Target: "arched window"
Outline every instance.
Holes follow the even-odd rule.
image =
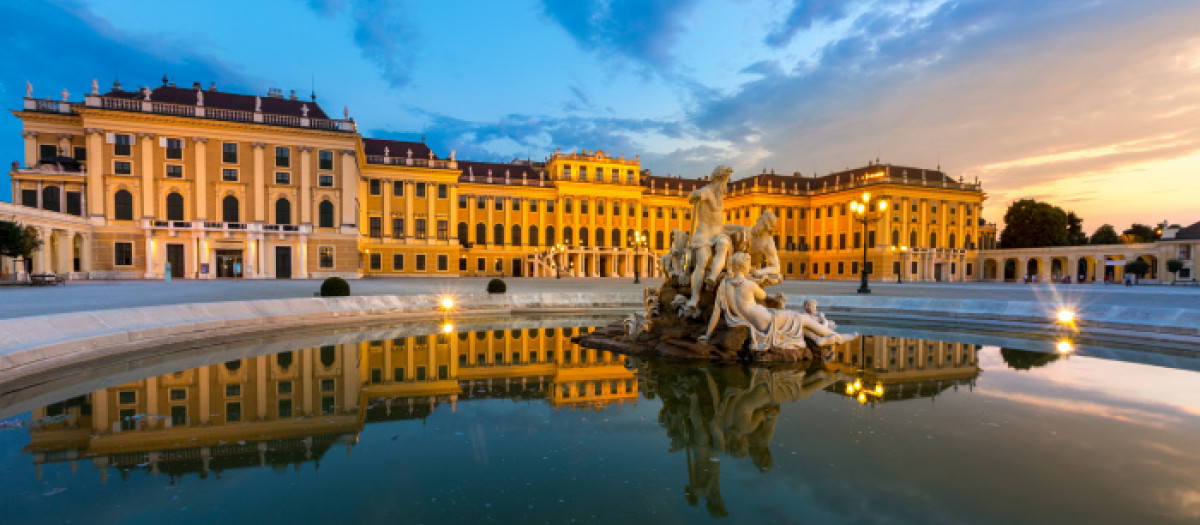
[[[520,225],[513,225],[511,228],[511,244],[514,246],[521,246],[521,237],[522,231]]]
[[[555,230],[553,226],[547,226],[545,233],[545,246],[554,246],[557,242],[555,238]]]
[[[60,206],[60,190],[58,186],[45,186],[42,191],[42,209],[58,212],[61,211]]]
[[[891,244],[894,246],[899,246],[900,244],[899,238],[900,238],[898,230],[893,230],[891,238]]]
[[[460,245],[465,245],[468,241],[469,237],[469,228],[466,222],[459,222],[457,226],[457,235]]]
[[[323,366],[327,368],[332,367],[336,361],[336,347],[331,345],[327,346],[322,346],[320,350],[320,361]]]
[[[293,362],[293,351],[284,351],[276,354],[277,360],[277,364],[280,369],[284,370],[288,369]]]
[[[615,247],[622,247],[622,238],[620,229],[613,229],[611,235],[611,245]]]
[[[497,245],[501,245],[505,244],[504,239],[504,227],[500,224],[496,224],[493,228],[493,234],[494,236],[493,243]]]
[[[586,248],[589,244],[589,230],[585,227],[581,227],[579,230],[579,245]]]
[[[133,220],[133,195],[128,191],[123,189],[116,192],[114,196],[114,220]]]
[[[224,363],[226,370],[233,373],[240,369],[241,365],[241,360],[232,360]]]
[[[487,244],[486,225],[482,222],[476,224],[476,242],[480,244]]]
[[[282,197],[276,200],[275,206],[276,224],[285,224],[283,225],[291,224],[291,209],[290,202],[285,198]]]
[[[951,249],[955,249],[956,247],[956,236],[953,232],[949,234],[948,243],[948,248]]]
[[[563,244],[568,245],[568,246],[573,244],[573,229],[569,226],[564,227],[563,234]]]
[[[538,246],[539,241],[538,230],[537,226],[530,225],[529,230],[529,236],[528,234],[529,241],[530,246]]]
[[[184,221],[184,199],[182,195],[176,192],[171,192],[166,198],[166,210],[167,220],[172,221]]]
[[[321,227],[330,228],[334,227],[334,206],[331,201],[325,200],[320,203],[318,207],[319,222],[317,226]]]
[[[930,239],[929,248],[934,249],[938,248],[937,247],[937,239],[936,232],[931,232],[930,235]]]
[[[601,247],[605,246],[606,241],[605,232],[603,228],[597,228],[595,235],[595,245]]]
[[[222,221],[229,223],[235,223],[239,222],[239,204],[238,200],[235,196],[229,195],[222,200],[222,208],[223,212],[222,217]]]
[[[655,249],[660,250],[664,249],[664,233],[661,231],[657,231],[655,234]]]
[[[909,243],[910,248],[916,248],[917,244],[917,233],[914,229],[910,234],[910,245]]]

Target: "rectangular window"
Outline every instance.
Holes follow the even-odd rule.
[[[231,385],[226,385],[225,392],[226,397],[241,397],[241,384],[229,384]]]
[[[547,200],[546,203],[546,211],[550,213],[556,212],[555,211],[555,202],[557,201],[551,200]]]
[[[438,184],[438,193],[437,198],[444,199],[448,198],[448,186],[445,184]]]
[[[172,401],[179,401],[187,399],[187,393],[186,389],[175,388],[170,390],[169,399]]]
[[[131,174],[131,162],[125,161],[115,161],[114,164],[114,173],[120,175],[126,175]]]
[[[461,194],[458,198],[458,208],[461,209],[467,209],[468,199],[466,196],[462,195]]]
[[[402,271],[404,268],[404,254],[393,254],[393,270],[398,271]]]
[[[426,239],[426,219],[419,218],[414,220],[415,232],[415,239]]]
[[[382,217],[369,217],[369,236],[375,238],[380,238],[382,235]]]
[[[371,253],[369,258],[370,270],[378,271],[382,269],[381,257],[381,253]]]
[[[521,209],[521,199],[519,198],[514,198],[516,197],[512,198],[512,210],[515,211],[520,211]]]
[[[821,248],[821,238],[818,236],[814,236],[814,251],[819,251]]]
[[[830,274],[831,264],[832,263],[826,262],[824,265],[824,273],[826,274]]]
[[[238,182],[238,169],[222,169],[222,177],[223,181],[232,182]]]
[[[226,416],[225,418],[226,422],[241,422],[241,404],[238,402],[226,403]]]
[[[222,162],[227,163],[238,163],[238,143],[222,143]]]
[[[114,154],[121,156],[129,156],[131,152],[132,136],[127,134],[119,134],[114,136]]]
[[[165,140],[165,155],[167,159],[176,160],[182,159],[183,153],[182,154],[183,142],[181,139],[169,139],[171,138]]]
[[[626,182],[632,185],[635,181],[635,174],[634,170],[627,170],[626,173]]]
[[[288,381],[281,381],[277,383],[277,393],[281,395],[287,395],[292,393],[292,382]]]
[[[122,405],[136,404],[136,391],[120,391],[118,394],[118,403]]]
[[[416,254],[416,271],[426,271],[426,254]]]
[[[331,396],[323,396],[321,399],[321,413],[324,415],[334,414],[336,410],[335,397]]]
[[[114,265],[119,266],[132,266],[132,243],[128,242],[118,242],[114,244]]]
[[[615,216],[620,216],[621,212],[621,207],[619,203],[615,202],[614,201],[612,208],[612,214]]]
[[[183,165],[166,165],[166,177],[171,178],[183,178]]]
[[[334,379],[330,378],[325,378],[320,380],[320,392],[332,392],[336,390],[336,383]]]
[[[861,247],[861,233],[856,231],[853,235],[853,247],[856,249]]]
[[[327,246],[322,246],[318,248],[319,260],[319,267],[323,269],[332,269],[334,266],[334,251],[333,247]]]
[[[54,145],[48,145],[44,144],[39,146],[39,159],[43,159],[50,158],[54,157],[58,155],[58,148]]]
[[[442,254],[437,255],[437,270],[444,272],[448,270],[448,255]]]
[[[283,399],[278,401],[278,418],[291,418],[293,414],[292,405],[292,401],[289,399]]]
[[[416,183],[415,186],[415,197],[422,198],[426,197],[426,183]]]
[[[856,261],[851,263],[851,274],[853,275],[857,275],[858,273],[858,261],[857,263]],[[839,263],[839,274],[841,271],[842,263]]]
[[[539,207],[538,204],[540,200],[538,199],[531,199],[529,202],[529,211],[532,212],[538,212]]]
[[[398,197],[404,196],[404,191],[405,181],[394,181],[392,184],[393,196]]]
[[[318,164],[318,169],[323,170],[333,170],[333,151],[322,150],[324,151],[319,151],[318,156],[319,161]]]
[[[589,200],[583,198],[580,202],[580,214],[589,214]]]
[[[82,192],[72,192],[68,191],[66,194],[66,213],[73,215],[80,216],[82,215]]]
[[[437,220],[437,240],[449,240],[448,231],[448,220]]]
[[[494,210],[498,211],[502,211],[504,208],[504,204],[505,198],[500,197],[496,197],[494,200]]]
[[[478,272],[482,272],[486,270],[486,266],[485,259],[483,258],[478,258],[477,261],[477,270]]]
[[[467,260],[464,256],[459,259],[459,271],[464,272],[467,270]]]
[[[401,382],[405,380],[404,369],[403,367],[397,367],[393,369],[393,381],[397,382]]]
[[[321,187],[330,187],[334,186],[333,181],[334,180],[332,175],[318,175],[318,185]]]
[[[918,262],[914,260],[911,264],[911,273],[913,274],[917,274],[918,272]]]
[[[76,160],[83,161],[87,160],[87,151],[86,147],[75,146],[74,149],[74,157]]]
[[[369,179],[369,195],[381,195],[381,181],[378,179]]]
[[[821,217],[821,209],[817,207],[814,211],[814,219],[820,219]]]
[[[404,218],[392,218],[392,238],[402,238],[404,234]]]
[[[476,209],[482,210],[486,209],[486,198],[481,196],[476,198]]]
[[[290,148],[286,147],[275,147],[275,163],[276,167],[290,167]]]
[[[290,172],[275,172],[275,183],[278,185],[290,185]]]

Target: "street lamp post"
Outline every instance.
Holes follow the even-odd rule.
[[[861,281],[861,285],[857,291],[858,293],[867,294],[871,293],[868,283],[867,258],[868,233],[867,228],[868,224],[879,219],[869,217],[870,210],[868,204],[870,202],[871,196],[869,192],[864,192],[858,200],[851,202],[850,206],[854,213],[854,220],[862,225],[862,232],[863,258],[862,265],[860,269]],[[880,211],[886,210],[887,205],[887,201],[880,201],[878,207]]]
[[[641,232],[633,232],[631,235],[631,244],[634,249],[634,275],[635,277],[634,284],[640,284],[640,267],[638,257],[640,254],[641,248],[645,247],[647,239]]]

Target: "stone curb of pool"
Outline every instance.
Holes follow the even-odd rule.
[[[295,327],[362,323],[400,317],[437,319],[445,313],[439,308],[443,295],[385,295],[332,298],[307,298],[187,304],[67,313],[0,320],[0,383],[34,372],[81,358],[107,357],[163,344],[284,329]],[[906,319],[940,322],[1033,327],[1053,325],[1054,309],[1037,302],[853,296],[815,296],[824,311],[852,317]],[[1154,339],[1200,344],[1200,309],[1127,307],[1107,305],[1088,305],[1077,308],[1078,326],[1092,332],[1118,335],[1129,332],[1137,340]],[[586,313],[607,309],[631,310],[641,307],[641,293],[556,292],[552,293],[456,296],[453,310],[478,316],[547,313]],[[798,297],[792,297],[788,307],[800,308]]]

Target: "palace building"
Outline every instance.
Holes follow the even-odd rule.
[[[33,256],[32,273],[70,274],[74,278],[166,278],[202,279],[421,276],[506,276],[625,277],[658,275],[656,262],[669,247],[672,230],[690,231],[692,216],[687,194],[708,182],[703,178],[657,177],[641,167],[640,158],[595,151],[554,152],[541,161],[473,162],[434,152],[424,143],[364,138],[346,110],[341,119],[329,117],[317,102],[272,90],[265,96],[227,93],[197,83],[188,89],[169,84],[127,92],[117,83],[105,94],[94,84],[82,102],[33,98],[31,89],[15,116],[22,120],[26,155],[11,170],[14,205],[0,203],[0,213],[37,228],[45,246]],[[758,174],[731,182],[725,203],[728,222],[751,226],[767,210],[776,216],[775,238],[785,276],[792,279],[857,279],[866,246],[868,271],[873,279],[962,281],[980,279],[977,249],[994,244],[995,226],[981,221],[984,193],[979,184],[953,179],[941,171],[877,163],[821,176]],[[870,194],[870,205],[858,214],[851,203]],[[6,260],[3,273],[24,271]]]

